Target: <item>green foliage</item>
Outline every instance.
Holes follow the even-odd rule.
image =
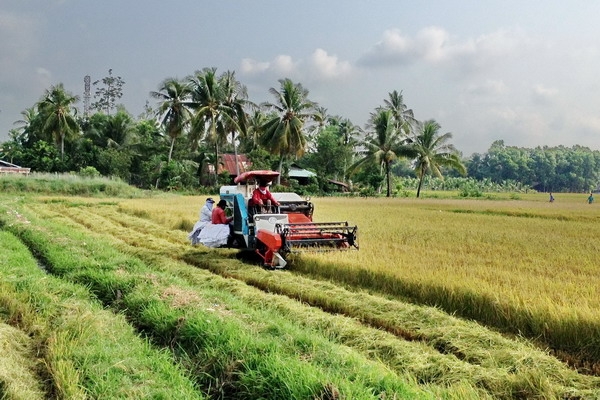
[[[586,192],[600,187],[600,152],[581,146],[537,147],[533,149],[506,146],[502,140],[495,140],[485,154],[475,154],[463,161],[448,140],[451,134],[438,134],[439,126],[434,120],[419,123],[406,105],[401,91],[393,91],[373,112],[363,140],[358,142],[362,130],[345,117],[327,115],[327,109],[307,99],[308,89],[287,79],[280,80],[280,88],[270,88],[275,101],[257,106],[248,99],[245,86],[237,80],[232,70],[218,75],[215,68],[205,68],[182,80],[171,78],[164,80],[151,96],[159,101],[154,117],[147,112],[136,119],[116,103],[123,93],[124,81],[109,70],[106,78],[93,82],[96,88],[94,108],[100,111],[86,118],[77,117],[75,105],[79,99],[59,84],[50,87],[37,103],[23,111],[7,141],[0,144],[0,158],[39,172],[69,172],[92,166],[105,176],[116,176],[139,187],[171,190],[192,190],[202,180],[200,167],[194,179],[188,179],[188,173],[171,167],[163,168],[163,163],[175,159],[185,164],[190,161],[202,164],[210,151],[210,162],[214,165],[220,152],[237,152],[249,155],[255,169],[281,170],[284,179],[291,160],[318,174],[318,192],[327,193],[336,190],[327,183],[329,179],[354,184],[359,189],[369,186],[379,193],[384,188],[384,176],[386,193],[391,196],[396,178],[410,176],[415,167],[423,185],[435,183],[426,176],[458,177],[465,163],[470,177],[484,183],[476,184],[481,189],[461,188],[462,196],[475,197],[487,192],[488,181],[501,186],[501,190],[529,188],[547,192]],[[303,192],[315,192],[314,187],[298,189]],[[219,179],[211,177],[211,184],[219,184]]]
[[[86,177],[75,174],[39,174],[35,173],[28,176],[0,175],[0,192],[7,192],[32,193],[55,195],[92,196],[104,196],[130,198],[137,197],[143,197],[145,193],[120,180],[101,177]],[[93,173],[93,169],[85,169],[86,173]]]
[[[88,178],[96,178],[100,176],[100,175],[99,171],[95,168],[91,166],[89,166],[81,169],[80,168],[79,174],[80,176]]]
[[[109,116],[111,112],[116,106],[116,102],[123,96],[123,88],[125,81],[119,76],[112,76],[112,69],[108,69],[108,76],[94,82],[92,83],[96,89],[94,96],[95,102],[91,104],[91,107],[99,111],[104,112]]]

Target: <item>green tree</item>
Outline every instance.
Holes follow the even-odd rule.
[[[106,147],[109,147],[119,149],[125,149],[134,146],[137,142],[137,137],[135,124],[131,115],[123,107],[119,107],[117,113],[109,118],[107,122],[105,134],[106,142]]]
[[[274,153],[279,155],[279,161],[278,172],[282,173],[284,160],[291,155],[300,156],[304,154],[307,142],[304,131],[305,127],[305,122],[313,117],[316,104],[308,99],[308,91],[299,84],[295,84],[288,78],[279,80],[280,90],[271,87],[269,91],[275,98],[275,103],[267,102],[262,105],[268,109],[275,111],[274,115],[264,123],[261,129],[263,133],[261,139],[261,144]],[[281,174],[278,178],[277,184],[281,184]]]
[[[219,147],[226,142],[229,129],[227,122],[231,114],[231,110],[225,103],[225,91],[221,80],[218,76],[215,68],[205,68],[201,71],[197,71],[189,80],[192,90],[192,95],[194,112],[191,129],[191,135],[193,139],[193,143],[197,145],[203,136],[206,142],[214,146],[215,151],[214,160],[218,163],[219,155]],[[215,175],[219,169],[215,162]]]
[[[410,134],[413,124],[416,123],[414,116],[413,110],[408,108],[404,102],[402,91],[399,92],[395,90],[388,94],[388,99],[384,99],[384,108],[390,110],[393,116],[395,128],[399,133]]]
[[[341,158],[343,158],[343,164],[342,181],[346,182],[347,178],[346,174],[347,168],[355,152],[354,149],[358,143],[357,138],[362,132],[360,128],[352,123],[348,118],[337,119],[329,122],[337,121],[337,125],[332,125],[337,128],[336,132],[338,136],[339,141],[342,146],[342,151]]]
[[[415,170],[419,179],[417,191],[417,198],[419,198],[424,176],[429,173],[443,179],[442,171],[442,167],[447,167],[454,168],[462,174],[466,174],[466,169],[453,145],[447,142],[452,138],[452,134],[448,132],[440,135],[439,131],[441,127],[435,120],[429,120],[424,123],[419,125],[419,129],[414,141],[410,146],[416,154]]]
[[[409,156],[414,154],[409,147],[406,146],[400,133],[396,128],[394,116],[392,111],[387,109],[379,108],[371,116],[370,124],[372,125],[373,131],[367,134],[367,138],[359,144],[364,149],[361,152],[362,157],[350,167],[350,171],[354,173],[359,169],[372,164],[382,166],[385,172],[387,191],[386,196],[391,197],[391,166],[399,156]]]
[[[173,78],[169,78],[161,83],[158,91],[154,91],[149,94],[160,101],[157,110],[160,125],[164,128],[166,134],[170,139],[170,144],[168,156],[168,162],[170,162],[172,157],[175,141],[183,135],[192,117],[192,113],[191,108],[192,104],[191,97],[192,88],[186,81],[185,83]]]
[[[91,105],[93,109],[106,112],[108,116],[116,106],[117,100],[121,98],[123,94],[123,87],[125,83],[123,79],[119,76],[112,76],[112,69],[108,69],[108,76],[103,78],[102,80],[96,80],[93,84],[94,86],[98,86],[93,97],[97,100]],[[99,86],[101,82],[103,86]]]
[[[227,108],[224,110],[225,126],[226,130],[230,133],[232,143],[234,150],[235,159],[237,160],[237,153],[236,134],[243,138],[247,135],[248,129],[248,120],[245,108],[251,104],[249,101],[246,87],[236,80],[234,72],[228,71],[220,78],[224,93],[224,104]],[[239,167],[239,163],[236,162],[236,175],[240,175]]]
[[[64,159],[64,148],[65,138],[70,135],[75,135],[79,130],[79,126],[75,118],[76,110],[73,105],[79,100],[78,96],[75,96],[65,91],[61,82],[46,91],[44,96],[38,104],[38,109],[43,122],[43,126],[42,130],[53,137],[55,141],[60,147],[61,159]]]

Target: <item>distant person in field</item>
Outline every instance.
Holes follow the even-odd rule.
[[[261,180],[258,187],[253,192],[252,197],[253,205],[261,207],[266,207],[270,208],[271,205],[278,206],[280,205],[269,190],[270,181]]]
[[[218,202],[216,207],[212,210],[212,216],[211,218],[212,224],[229,224],[233,219],[233,217],[227,217],[225,213],[225,209],[227,205],[227,201],[223,199]]]
[[[549,202],[551,202],[551,203],[555,201],[553,200],[555,200],[553,195],[551,192],[549,195]]]
[[[590,194],[588,198],[588,204],[592,204],[594,201],[593,193],[591,191]]]

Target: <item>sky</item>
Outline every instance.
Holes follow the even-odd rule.
[[[8,139],[8,133],[25,109],[33,106],[52,85],[62,83],[67,91],[84,99],[84,77],[89,74],[92,82],[107,77],[109,69],[125,81],[121,102],[134,117],[142,113],[146,103],[157,105],[149,93],[156,90],[165,78],[184,78],[206,67],[216,67],[218,72],[235,71],[237,79],[248,88],[249,99],[257,103],[274,100],[268,88],[279,88],[279,79],[288,78],[309,90],[309,99],[326,108],[329,114],[347,118],[363,128],[371,113],[395,90],[402,92],[405,103],[420,121],[433,119],[441,125],[441,133],[452,132],[451,141],[464,157],[486,152],[494,141],[502,139],[507,146],[529,147],[582,145],[600,151],[600,2],[595,0],[463,0],[459,1],[437,0],[305,0],[301,1],[243,0],[143,0],[0,0],[0,142]],[[83,111],[82,100],[76,106]]]

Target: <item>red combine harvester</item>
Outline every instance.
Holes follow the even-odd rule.
[[[247,251],[253,251],[261,257],[264,266],[272,268],[284,268],[287,263],[285,259],[287,255],[294,252],[303,251],[358,249],[357,234],[357,227],[349,225],[348,222],[312,222],[314,206],[309,199],[305,199],[293,192],[271,193],[279,205],[268,205],[260,206],[252,203],[252,194],[259,181],[270,182],[278,176],[279,172],[264,170],[244,172],[233,181],[238,185],[220,187],[220,198],[227,201],[227,213],[233,216],[233,227],[231,236],[227,246]]]

